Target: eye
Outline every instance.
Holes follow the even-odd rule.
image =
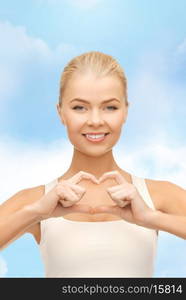
[[[78,109],[83,110],[80,108],[85,108],[83,106],[77,105],[73,107],[73,110],[78,110],[76,109],[80,110]],[[107,106],[108,109],[109,107],[109,111],[111,108],[111,110],[115,110],[119,109],[115,106]]]
[[[83,108],[83,106],[82,106],[77,105],[73,107],[73,110],[77,110],[77,108]]]
[[[118,108],[115,106],[107,106],[107,108],[113,108],[113,110],[117,110]]]

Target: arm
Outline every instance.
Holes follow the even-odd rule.
[[[168,232],[184,239],[186,239],[186,190],[179,186],[175,184],[168,181],[155,181],[151,187],[153,189],[153,194],[155,195],[157,207],[156,208],[157,210],[152,213],[152,217],[149,221],[151,224],[152,228]],[[155,193],[154,191],[156,191],[156,195]]]
[[[167,232],[175,235],[181,238],[186,239],[186,216],[181,216],[164,213],[160,211],[155,211],[152,215],[150,223],[151,223],[151,228],[158,230],[166,231]]]
[[[12,242],[19,237],[25,233],[30,226],[40,221],[40,217],[38,213],[34,210],[30,204],[35,200],[34,196],[40,192],[36,188],[34,193],[32,188],[26,190],[22,190],[17,193],[0,205],[0,250],[2,250],[6,247]]]
[[[0,207],[0,250],[5,247],[11,242],[26,232],[32,232],[34,225],[42,220],[53,217],[59,217],[71,213],[90,213],[90,206],[85,204],[76,204],[81,198],[85,192],[84,188],[75,184],[84,178],[91,179],[97,183],[97,179],[91,174],[81,171],[68,180],[65,180],[57,185],[50,191],[46,195],[44,185],[20,191],[2,204]],[[70,184],[76,190],[76,194],[73,190],[69,191]],[[61,203],[63,199],[67,203]]]
[[[25,206],[23,207],[17,211],[5,217],[0,219],[0,250],[2,250],[6,247],[12,242],[19,237],[24,234],[29,227],[39,221],[39,219],[35,212],[27,207],[29,206]]]

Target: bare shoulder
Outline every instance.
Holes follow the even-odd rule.
[[[166,213],[175,214],[186,215],[186,190],[182,187],[176,184],[169,181],[164,181],[148,179],[145,179],[146,184],[150,195],[154,203],[156,209]]]
[[[41,197],[44,192],[44,185],[40,185],[35,187],[23,189],[14,194],[9,198],[1,204],[1,213],[2,215],[6,213],[7,212],[11,212],[15,211],[23,206],[31,203],[35,201],[40,197]]]

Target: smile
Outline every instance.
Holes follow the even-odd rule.
[[[87,140],[95,143],[100,142],[104,140],[105,140],[106,136],[110,133],[107,133],[103,134],[83,134],[83,135]]]

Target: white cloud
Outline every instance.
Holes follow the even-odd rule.
[[[158,52],[156,53],[152,52],[148,53],[144,53],[139,57],[139,61],[136,67],[136,72],[129,83],[129,88],[132,87],[130,91],[130,95],[131,99],[136,101],[135,104],[136,109],[141,106],[141,111],[144,111],[146,108],[148,112],[148,116],[158,118],[166,114],[170,113],[172,109],[172,105],[175,101],[175,96],[174,89],[166,79],[167,62],[163,54]],[[156,126],[158,125],[156,121]]]
[[[52,53],[46,43],[40,39],[29,36],[26,31],[26,28],[22,26],[14,26],[8,22],[0,22],[0,33],[1,39],[0,58],[1,56],[0,62],[0,66],[4,66],[10,70],[17,70],[18,75],[22,70],[23,66],[34,60],[39,60],[44,62],[48,61],[51,57]]]
[[[7,263],[6,262],[2,256],[0,256],[0,277],[5,277],[5,276],[8,271]]]
[[[46,182],[51,180],[56,177],[61,175],[61,172],[65,172],[65,168],[67,168],[71,156],[72,150],[68,142],[63,139],[50,143],[50,147],[47,148],[46,145],[36,145],[24,144],[24,142],[17,142],[9,138],[1,137],[0,148],[0,163],[1,167],[0,176],[1,185],[0,198],[0,203],[13,194],[22,189],[37,185],[45,184]]]
[[[70,57],[76,53],[76,49],[73,45],[63,44],[59,44],[55,49],[51,49],[46,42],[39,38],[33,37],[28,34],[24,26],[14,26],[9,22],[0,22],[0,34],[1,38],[0,57],[0,78],[1,82],[0,89],[0,97],[1,101],[5,100],[11,97],[24,83],[25,73],[32,72],[32,68],[33,64],[37,68],[43,68],[46,72],[46,67],[50,69],[55,68],[65,62]]]
[[[133,174],[141,177],[154,179],[161,180],[167,180],[186,188],[186,182],[185,178],[186,170],[186,145],[180,146],[168,146],[173,144],[166,134],[162,135],[162,133],[152,138],[147,140],[145,146],[141,145],[136,145],[133,150],[128,148],[128,152],[125,150],[126,148],[124,144],[117,148],[116,154],[118,163],[123,166],[124,169],[128,169]]]
[[[178,68],[179,60],[173,60],[176,64],[174,67],[169,63],[170,57],[157,50],[157,53],[153,52],[145,53],[139,57],[139,61],[135,64],[135,69],[131,77],[128,81],[129,93],[128,91],[130,104],[129,109],[129,113],[127,123],[127,131],[130,132],[130,140],[136,140],[137,138],[138,144],[146,144],[146,140],[148,141],[152,139],[152,144],[155,145],[154,138],[158,146],[159,144],[159,138],[162,134],[161,140],[164,144],[163,140],[166,138],[165,143],[171,141],[172,145],[168,148],[174,147],[178,139],[182,140],[183,147],[185,143],[183,128],[186,124],[186,108],[184,99],[186,98],[186,89],[183,79],[183,85],[181,80],[173,79],[176,73],[176,68]],[[166,131],[165,138],[163,135]]]
[[[14,93],[15,93],[20,85],[20,79],[18,75],[17,77],[17,73],[15,69],[14,71],[13,68],[6,66],[2,66],[4,65],[0,64],[0,83],[1,81],[0,88],[0,100],[1,106],[0,104],[0,109],[2,109],[2,102],[9,97]]]

